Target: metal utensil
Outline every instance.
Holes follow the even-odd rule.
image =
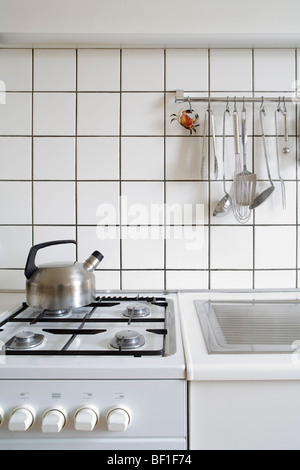
[[[253,173],[247,170],[246,164],[248,136],[247,135],[247,115],[245,105],[244,101],[241,117],[241,132],[242,136],[243,158],[243,168],[241,173],[237,174],[235,180],[236,189],[237,193],[236,195],[238,204],[246,206],[250,206],[254,200],[256,188],[256,174]]]
[[[223,167],[223,189],[225,194],[221,200],[218,203],[213,213],[213,216],[224,216],[231,210],[232,206],[232,200],[231,196],[227,193],[226,189],[225,176],[225,148],[226,126],[226,115],[230,116],[230,112],[229,107],[227,102],[227,105],[223,115],[223,151],[222,155]]]
[[[251,212],[248,205],[242,204],[240,203],[244,201],[244,184],[242,172],[243,172],[243,164],[240,149],[239,119],[236,103],[235,104],[233,115],[234,123],[234,132],[235,154],[235,169],[233,183],[233,193],[232,202],[233,200],[232,208],[234,216],[239,223],[246,223],[249,219],[251,215]]]
[[[212,136],[213,144],[214,162],[214,176],[216,180],[218,177],[218,163],[216,149],[216,145],[215,128],[214,115],[211,109],[209,107],[209,110],[211,121]]]
[[[266,110],[265,112],[263,101],[260,110],[260,119],[262,136],[263,142],[265,161],[267,170],[268,178],[270,182],[270,186],[266,189],[256,196],[253,202],[250,207],[250,209],[254,209],[264,202],[273,192],[275,188],[271,177],[268,159],[267,151],[265,134],[264,127],[263,116],[266,116]]]
[[[203,181],[204,177],[205,164],[206,150],[206,133],[208,117],[208,111],[206,111],[204,119],[203,134],[202,150],[201,169],[201,178]]]
[[[284,102],[283,110],[281,110],[282,113],[284,117],[284,146],[282,150],[282,153],[285,154],[285,155],[290,153],[289,144],[289,139],[288,122],[287,109],[284,97],[283,100],[283,104]]]
[[[285,211],[286,207],[286,201],[285,184],[281,176],[280,169],[279,150],[279,146],[278,127],[278,123],[277,116],[280,111],[281,113],[280,105],[280,101],[277,108],[275,111],[275,120],[276,140],[276,150],[277,164],[278,174],[281,185],[282,205],[282,207]]]

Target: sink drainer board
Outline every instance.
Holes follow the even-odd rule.
[[[208,351],[210,354],[243,353],[291,353],[300,347],[300,301],[256,301],[206,301],[196,300],[195,304]]]

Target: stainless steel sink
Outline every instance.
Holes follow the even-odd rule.
[[[291,353],[300,346],[300,302],[295,300],[291,301],[257,301],[204,301],[196,300],[195,304],[209,354],[242,353]]]

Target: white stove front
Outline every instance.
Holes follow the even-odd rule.
[[[38,348],[33,355],[4,354],[0,356],[0,449],[181,449],[187,449],[187,396],[185,376],[185,364],[176,294],[167,294],[166,298],[174,324],[174,337],[171,342],[172,354],[154,355],[116,355],[109,342],[120,326],[113,322],[113,327],[108,334],[108,324],[104,322],[96,325],[91,322],[83,328],[102,328],[106,332],[76,337],[70,346],[70,354],[64,355],[38,354]],[[158,350],[162,344],[162,336],[145,330],[156,328],[155,315],[160,316],[159,308],[154,308],[152,323],[148,318],[141,328],[137,322],[123,323],[121,328],[145,331],[147,348]],[[39,346],[40,350],[61,347],[71,336],[47,334],[45,343]],[[68,328],[75,326],[61,319],[59,325],[41,322],[31,324],[28,328],[39,334],[45,329]],[[10,322],[2,332],[2,341],[6,344],[20,329],[20,323]],[[96,348],[111,352],[106,355],[88,354]],[[2,312],[0,322],[15,309],[6,310]],[[0,294],[0,304],[4,294]]]

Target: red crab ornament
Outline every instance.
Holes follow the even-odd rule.
[[[171,114],[170,117],[174,117],[171,119],[171,123],[176,120],[182,126],[190,131],[190,135],[192,135],[192,131],[196,132],[196,127],[200,127],[199,120],[199,115],[195,114],[194,110],[190,109],[186,109],[188,110],[181,110],[176,114]]]

